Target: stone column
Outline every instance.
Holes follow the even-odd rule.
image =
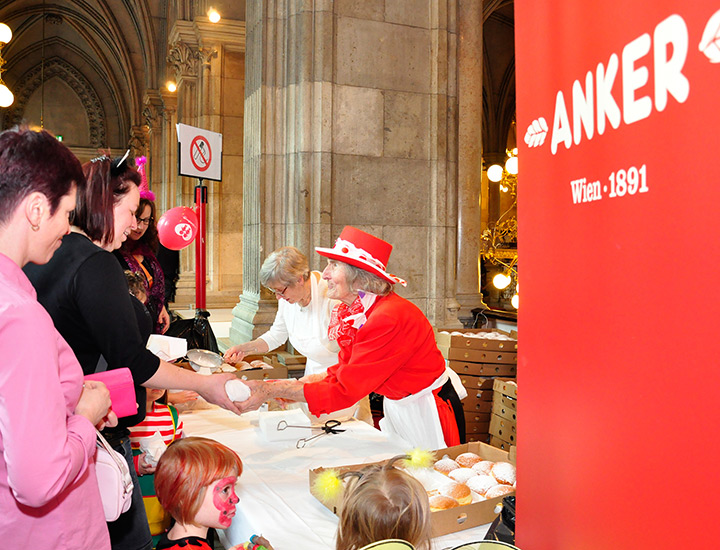
[[[244,293],[235,311],[231,340],[247,341],[263,322],[268,321],[256,275],[263,257],[279,245],[294,244],[306,252],[314,269],[325,264],[313,251],[313,246],[330,246],[345,224],[355,225],[395,244],[388,269],[409,280],[409,288],[397,290],[420,306],[434,324],[457,326],[455,290],[457,192],[456,187],[457,123],[455,3],[449,0],[405,0],[394,2],[318,0],[312,3],[263,0],[247,4],[247,30],[245,148]]]
[[[330,243],[330,223],[331,133],[329,123],[332,107],[333,25],[332,2],[328,0],[315,1],[314,6],[270,0],[248,3],[246,12],[247,38],[245,113],[244,217],[243,295],[235,309],[230,338],[235,343],[249,340],[266,330],[274,319],[276,304],[274,297],[260,288],[258,276],[261,263],[270,252],[279,246],[294,245],[306,253],[313,269],[320,266],[320,257],[313,253],[314,247]]]
[[[270,41],[268,37],[268,6],[266,0],[256,0],[246,4],[246,55],[245,59],[243,177],[243,292],[238,303],[233,310],[233,318],[230,331],[231,343],[245,342],[254,339],[253,331],[255,318],[259,308],[260,296],[260,286],[257,277],[260,266],[262,252],[260,244],[260,188],[263,168],[266,160],[263,158],[264,142],[267,138],[263,126],[262,110],[268,99],[262,96],[267,93],[266,85],[267,75],[263,68],[263,61]]]
[[[457,58],[458,90],[458,140],[457,265],[457,299],[461,306],[459,318],[468,322],[472,321],[471,309],[482,306],[482,297],[480,293],[479,248],[481,229],[481,215],[479,203],[482,175],[483,51],[483,0],[459,0],[457,17],[459,34]]]
[[[161,204],[163,213],[173,207],[181,204],[180,187],[178,183],[178,165],[177,142],[175,134],[175,129],[177,121],[177,97],[176,92],[163,91],[161,95],[163,105],[162,132],[163,138],[161,159],[156,160],[151,168],[154,183],[164,190]]]
[[[148,135],[148,146],[146,170],[149,188],[156,194],[155,204],[158,217],[165,209],[163,204],[165,193],[161,193],[162,183],[161,179],[164,153],[164,126],[163,122],[165,117],[163,101],[159,90],[149,89],[145,91],[143,101],[144,107],[143,116]]]

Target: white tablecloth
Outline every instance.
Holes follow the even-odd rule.
[[[295,448],[296,441],[267,442],[258,428],[258,412],[237,415],[216,407],[209,409],[184,412],[181,416],[186,436],[203,436],[219,441],[236,451],[243,460],[244,470],[237,487],[239,502],[233,523],[221,537],[226,545],[236,545],[246,541],[253,533],[261,534],[271,542],[276,550],[334,550],[338,518],[311,495],[309,489],[309,469],[375,462],[403,453],[408,450],[365,423],[354,420],[343,422],[341,428],[348,430],[339,434],[322,435],[302,449]],[[434,550],[449,548],[465,542],[482,540],[490,525],[485,525],[434,539]],[[315,429],[309,435],[319,433]]]

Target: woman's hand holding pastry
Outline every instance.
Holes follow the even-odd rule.
[[[224,361],[230,364],[234,365],[238,363],[243,360],[248,353],[244,348],[245,344],[239,344],[228,349],[225,353],[223,357]]]
[[[271,397],[269,391],[268,385],[266,382],[258,380],[242,380],[251,389],[251,396],[245,401],[236,403],[242,413],[256,410]]]
[[[104,383],[92,380],[86,380],[83,385],[83,389],[75,409],[75,414],[85,417],[94,425],[100,429],[113,420],[117,424],[117,416],[110,410],[111,404],[110,393]]]
[[[238,379],[233,373],[223,373],[221,374],[214,374],[207,376],[199,375],[199,378],[202,379],[202,385],[196,388],[198,393],[207,401],[220,406],[238,415],[242,412],[228,397],[225,388],[226,381]]]

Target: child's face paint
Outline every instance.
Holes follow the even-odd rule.
[[[228,476],[212,483],[206,487],[205,495],[200,509],[197,514],[194,522],[198,525],[223,529],[229,527],[235,514],[235,509],[236,505],[239,500],[235,492],[236,476]]]

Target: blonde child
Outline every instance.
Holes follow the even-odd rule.
[[[146,416],[143,422],[130,428],[130,437],[136,470],[138,474],[141,491],[154,544],[156,544],[160,537],[170,525],[171,517],[163,508],[156,497],[154,485],[154,475],[158,457],[148,457],[141,449],[141,444],[159,433],[166,446],[183,437],[183,425],[175,408],[167,404],[166,391],[162,389],[147,389],[146,391]]]
[[[373,467],[363,471],[360,477],[350,478],[342,500],[336,543],[336,550],[358,550],[372,543],[389,539],[399,539],[409,542],[418,550],[430,550],[431,531],[430,522],[430,513],[427,493],[419,481],[403,471],[391,466],[389,467]]]
[[[224,529],[230,526],[238,499],[234,489],[237,480],[243,469],[242,461],[234,451],[216,441],[198,437],[187,437],[170,445],[159,461],[155,476],[155,486],[159,502],[169,512],[176,522],[160,540],[155,550],[213,550],[206,536],[210,528]],[[255,539],[257,546],[273,550],[267,541],[259,537]],[[247,544],[235,546],[229,550],[239,550],[246,548]]]

